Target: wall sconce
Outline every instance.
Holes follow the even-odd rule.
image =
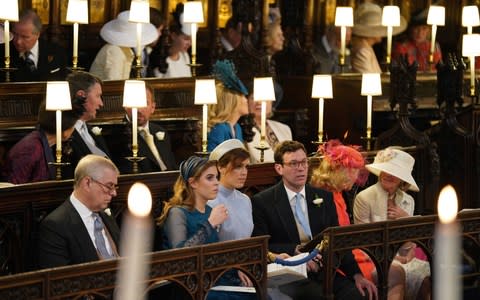
[[[266,101],[275,101],[275,97],[273,81],[272,77],[258,77],[254,79],[254,93],[253,97],[254,101],[261,101],[261,134],[260,145],[255,148],[261,151],[260,162],[264,162],[264,151],[269,148],[266,144]]]
[[[428,12],[427,23],[427,24],[432,25],[431,40],[431,45],[429,59],[429,63],[433,65],[434,59],[435,43],[436,36],[437,26],[444,26],[445,24],[445,7],[443,6],[431,5]]]
[[[465,57],[469,57],[470,65],[470,96],[476,96],[475,81],[475,57],[480,55],[480,34],[464,34],[462,42],[462,55]]]
[[[191,38],[192,42],[191,51],[192,58],[191,60],[192,74],[195,78],[196,74],[196,67],[201,66],[196,64],[196,57],[197,39],[196,37],[198,28],[197,24],[204,22],[202,1],[188,1],[184,3],[184,12],[183,19],[184,23],[191,23]]]
[[[75,70],[81,69],[77,67],[78,61],[78,44],[79,24],[88,24],[88,0],[69,0],[67,10],[66,21],[73,23],[73,48],[72,65],[73,65],[72,69]]]
[[[56,168],[56,179],[61,180],[62,153],[62,110],[72,110],[69,83],[66,81],[48,81],[46,88],[46,110],[52,111],[56,111],[56,160],[53,164]]]
[[[127,157],[127,159],[133,162],[133,172],[136,173],[138,172],[137,163],[143,159],[143,157],[138,157],[138,115],[138,108],[147,107],[146,90],[145,82],[141,80],[126,80],[124,85],[123,102],[123,107],[131,108],[132,136],[132,157]]]
[[[142,23],[150,23],[150,15],[149,0],[132,0],[131,3],[129,15],[129,21],[137,23],[136,42],[136,63],[135,67],[136,71],[136,77],[139,78],[141,77],[142,63]]]
[[[337,6],[335,14],[335,26],[341,27],[341,47],[339,61],[339,65],[343,66],[345,65],[346,47],[346,27],[353,27],[353,7],[347,7]]]
[[[324,99],[329,99],[333,98],[332,79],[331,75],[313,75],[312,93],[311,97],[315,99],[319,98],[319,104],[318,127],[318,144],[323,144],[323,129],[324,107]]]
[[[371,134],[372,130],[372,96],[382,95],[381,78],[379,73],[362,73],[361,96],[367,96],[367,131],[366,129],[367,150],[370,150],[371,146],[370,142],[371,142],[372,138]]]
[[[467,27],[467,32],[468,34],[472,34],[473,32],[472,28],[480,25],[480,20],[478,7],[476,5],[472,5],[470,6],[464,6],[462,10],[462,26]]]
[[[398,6],[388,5],[383,7],[382,20],[382,25],[387,27],[387,52],[386,63],[389,64],[391,63],[391,53],[392,43],[393,27],[399,27],[401,22],[400,19],[400,10]]]
[[[5,67],[1,69],[6,73],[6,82],[10,82],[10,72],[13,71],[13,68],[10,68],[10,43],[9,45],[10,37],[10,30],[9,21],[18,21],[19,17],[18,8],[18,0],[6,0],[2,2],[2,10],[0,10],[0,20],[4,20],[4,41],[5,51],[4,62]]]
[[[194,104],[199,105],[203,105],[202,131],[202,154],[207,154],[207,139],[208,105],[211,104],[216,104],[217,102],[215,83],[215,79],[196,79],[195,82],[195,89]]]

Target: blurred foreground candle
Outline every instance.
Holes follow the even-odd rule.
[[[138,108],[145,107],[147,106],[145,81],[140,80],[126,80],[124,85],[123,102],[123,107],[131,108],[131,112],[132,132],[132,153],[133,157],[137,157],[138,151],[138,118]]]
[[[361,96],[367,96],[367,139],[371,139],[372,123],[372,96],[382,95],[381,79],[379,73],[364,73],[362,75]]]
[[[341,27],[341,47],[340,52],[339,65],[345,65],[346,47],[346,27],[353,27],[353,7],[347,7],[337,6],[335,14],[335,26]]]
[[[266,101],[275,101],[275,95],[274,90],[273,81],[272,77],[258,77],[254,79],[254,101],[261,101],[261,134],[260,147],[266,147],[265,141],[266,135]]]
[[[456,217],[458,208],[457,195],[452,185],[448,185],[441,190],[438,202],[438,210],[439,222],[436,227],[434,239],[434,272],[433,299],[440,300],[456,300],[461,299],[461,281],[460,262],[461,264],[460,231],[459,225],[456,221]]]
[[[429,60],[430,63],[433,64],[433,59],[435,48],[436,40],[435,42],[436,36],[437,26],[444,26],[445,24],[445,6],[431,5],[428,12],[427,23],[427,24],[432,25],[431,38],[431,44]]]
[[[332,79],[331,75],[314,75],[313,78],[312,89],[312,93],[311,97],[315,99],[319,98],[319,104],[318,127],[318,143],[323,143],[323,130],[324,108],[324,99],[329,99],[333,98]]]
[[[195,82],[195,87],[194,104],[199,105],[203,105],[202,131],[202,152],[207,153],[207,135],[208,113],[208,105],[217,103],[215,83],[215,79],[197,79]]]
[[[146,285],[145,281],[148,275],[150,262],[148,258],[145,254],[152,250],[152,245],[153,225],[150,213],[152,206],[152,197],[150,191],[146,185],[142,183],[137,182],[132,185],[128,194],[128,205],[129,211],[126,215],[122,225],[121,242],[120,254],[123,258],[120,262],[119,273],[117,279],[117,293],[115,299],[123,300],[138,299],[144,299],[146,289]]]

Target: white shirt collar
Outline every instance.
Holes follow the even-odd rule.
[[[91,217],[92,213],[92,211],[83,204],[79,199],[75,197],[73,193],[72,193],[70,197],[70,200],[72,204],[79,214],[83,221],[87,220],[88,217]]]
[[[284,185],[290,204],[296,204],[293,201],[293,200],[296,195],[298,193],[291,190],[284,184]],[[306,199],[305,192],[305,185],[299,193],[302,195],[303,199]],[[302,206],[303,210],[305,208],[302,202]]]
[[[80,132],[81,132],[81,129],[85,123],[84,121],[79,119],[80,120],[77,120],[74,126],[77,131]]]

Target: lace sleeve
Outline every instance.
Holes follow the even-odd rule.
[[[168,240],[169,246],[172,248],[177,248],[193,246],[205,244],[209,237],[214,234],[214,229],[207,220],[200,225],[196,233],[189,237],[188,238],[187,225],[187,221],[185,213],[179,208],[174,207],[170,210],[164,226],[165,233]]]

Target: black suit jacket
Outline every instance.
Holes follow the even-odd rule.
[[[11,73],[11,81],[37,81],[60,80],[65,80],[67,73],[67,67],[66,69],[67,61],[66,52],[64,49],[57,45],[40,38],[38,41],[39,45],[38,61],[36,70],[32,72],[26,66],[24,60],[20,57],[20,53],[17,51],[12,42],[10,44],[11,54],[11,61],[10,66],[18,69]],[[0,57],[4,58],[4,47],[1,46]],[[4,68],[4,60],[2,59],[0,64]],[[4,77],[4,72],[0,75]]]
[[[300,244],[300,239],[296,225],[295,220],[283,182],[281,181],[275,185],[253,196],[252,201],[253,220],[254,222],[253,236],[270,235],[269,244],[269,249],[276,253],[287,253],[293,256],[296,246]],[[313,235],[317,235],[325,229],[329,227],[338,226],[338,219],[332,194],[329,192],[306,185],[305,189],[309,221],[311,230]],[[361,272],[351,253],[343,258],[340,269],[348,275],[351,276]],[[312,203],[315,198],[323,198],[323,203],[318,206]]]
[[[167,167],[167,170],[176,170],[178,169],[171,146],[170,138],[166,130],[159,125],[149,121],[149,128],[150,132],[154,137],[155,144],[161,158]],[[132,172],[132,163],[124,158],[132,155],[132,151],[131,147],[132,141],[131,133],[132,125],[124,118],[123,131],[119,138],[118,145],[121,149],[118,153],[118,157],[113,158],[119,168],[122,174]],[[139,135],[138,138],[138,156],[146,158],[138,163],[138,170],[143,173],[148,172],[156,172],[161,171],[160,167],[156,159],[145,140]],[[163,139],[156,137],[158,132],[160,136],[160,132],[164,132]]]
[[[96,249],[80,216],[71,203],[69,198],[67,200],[46,217],[40,224],[38,246],[38,260],[40,268],[45,268],[63,266],[95,261],[99,259]],[[99,213],[114,242],[118,250],[120,231],[113,218],[107,215],[103,211]]]
[[[82,138],[79,132],[75,128],[69,141],[70,150],[67,158],[66,159],[70,164],[66,167],[64,172],[62,174],[62,178],[73,178],[74,170],[78,163],[80,159],[89,154],[91,154],[90,150]],[[94,140],[98,148],[100,148],[110,159],[111,157],[110,152],[105,141],[101,135],[96,135],[91,131],[91,127],[87,124],[88,131]]]

